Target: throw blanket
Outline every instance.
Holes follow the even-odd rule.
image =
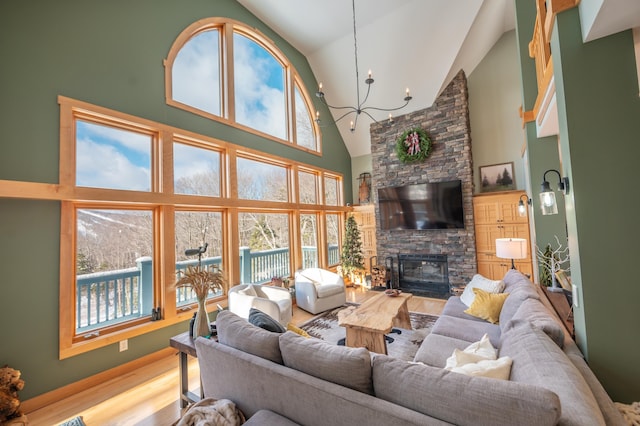
[[[634,402],[630,404],[626,404],[615,402],[615,404],[622,414],[624,418],[630,426],[640,426],[640,402]]]
[[[181,419],[176,424],[176,426],[236,426],[241,425],[245,422],[245,417],[232,401],[225,399],[218,400],[211,398],[206,398],[189,407]]]

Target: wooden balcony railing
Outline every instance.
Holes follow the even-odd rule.
[[[150,315],[153,308],[153,289],[152,258],[143,257],[137,260],[137,267],[86,274],[77,276],[76,295],[76,331],[80,333],[90,331],[104,326]],[[240,252],[241,278],[243,283],[265,283],[275,276],[290,276],[289,265],[289,247],[277,249],[253,252],[248,248],[242,248]],[[196,295],[188,288],[176,289],[176,304],[178,308],[188,306],[196,301]],[[303,268],[318,267],[317,247],[303,247]],[[329,245],[328,250],[329,264],[334,265],[339,263],[339,246]],[[198,264],[197,259],[176,262],[176,272]],[[222,261],[221,256],[202,259],[202,266],[221,265]],[[209,296],[214,297],[222,294],[216,293]]]

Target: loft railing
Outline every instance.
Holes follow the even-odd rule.
[[[543,113],[544,108],[542,104],[546,94],[550,90],[554,90],[551,85],[553,74],[553,62],[550,45],[551,36],[556,16],[559,13],[574,7],[578,5],[579,0],[536,0],[536,17],[532,39],[529,44],[529,56],[534,59],[535,63],[538,94],[534,107],[532,111],[521,112],[524,122],[537,120],[538,114]]]
[[[136,260],[137,266],[131,268],[87,274],[77,276],[76,299],[76,332],[85,332],[104,326],[150,315],[153,308],[153,277],[152,258],[143,257]],[[251,252],[249,248],[243,247],[240,251],[241,282],[255,284],[269,282],[273,276],[291,276],[289,269],[289,247],[270,250]],[[188,288],[178,288],[176,292],[176,303],[178,307],[186,307],[196,301],[196,295]],[[317,249],[313,247],[303,247],[303,268],[317,267]],[[337,245],[329,245],[328,250],[329,264],[334,265],[339,263],[339,251]],[[202,259],[202,267],[221,266],[222,258],[219,256]],[[197,266],[198,259],[176,262],[176,272],[186,270],[188,266]],[[210,297],[216,297],[222,293],[210,293]]]

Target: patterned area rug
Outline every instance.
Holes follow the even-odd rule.
[[[418,349],[427,335],[429,334],[433,325],[439,317],[420,313],[410,312],[410,318],[413,330],[398,329],[402,332],[400,334],[392,333],[387,335],[395,340],[391,343],[387,342],[387,351],[390,356],[408,361],[412,361]],[[345,328],[338,325],[337,313],[341,310],[349,306],[357,306],[357,304],[349,303],[348,304],[323,313],[302,324],[300,327],[313,337],[319,338],[331,343],[337,344],[340,340],[345,338],[346,334]]]
[[[79,416],[71,419],[65,422],[60,424],[59,426],[86,426],[81,416]]]

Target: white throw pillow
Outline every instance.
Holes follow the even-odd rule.
[[[479,288],[489,293],[501,293],[504,289],[505,285],[503,280],[491,280],[479,274],[475,274],[470,282],[466,286],[460,298],[460,300],[467,306],[470,308],[475,298],[475,293],[473,292],[473,288]]]
[[[509,380],[512,361],[510,357],[506,356],[495,360],[482,360],[475,363],[471,363],[451,369],[450,371],[463,374],[470,376],[483,377],[505,380]]]
[[[466,353],[474,354],[484,358],[493,360],[497,359],[497,350],[493,347],[487,333],[485,333],[480,341],[473,343],[463,350]]]
[[[445,370],[451,370],[455,368],[461,367],[467,364],[473,364],[483,360],[487,360],[488,359],[479,355],[465,352],[458,349],[455,349],[452,355],[446,360]]]
[[[237,292],[244,295],[256,297],[257,295],[257,294],[253,286],[254,285],[248,285],[247,287],[243,289]]]
[[[497,360],[497,350],[494,348],[489,339],[488,334],[485,333],[480,341],[472,343],[463,350],[455,349],[451,357],[447,358],[445,369],[449,370],[471,363],[476,363],[483,360]]]

